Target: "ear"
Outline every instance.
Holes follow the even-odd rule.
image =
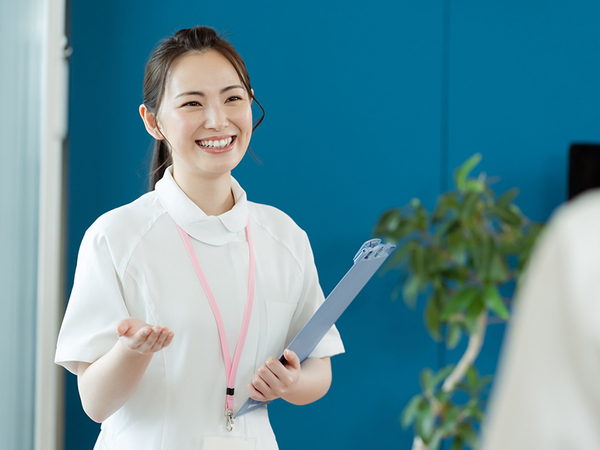
[[[146,106],[143,103],[139,108],[139,112],[148,133],[157,140],[162,140],[165,138],[159,130],[158,125],[155,114],[150,112]]]
[[[254,91],[255,90],[251,89],[251,94],[252,94],[250,99],[250,103],[251,105],[254,98]]]

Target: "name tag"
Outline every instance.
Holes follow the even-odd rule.
[[[253,439],[242,438],[236,437],[238,438],[231,437],[233,438],[218,436],[207,436],[204,440],[203,450],[255,450],[255,440]]]

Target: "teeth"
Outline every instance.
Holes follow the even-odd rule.
[[[203,140],[199,141],[200,145],[207,148],[222,148],[227,146],[230,145],[233,139],[231,136],[230,138],[218,140],[207,140],[209,141]]]

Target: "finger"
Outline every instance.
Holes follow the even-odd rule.
[[[268,358],[265,364],[268,369],[272,372],[277,379],[278,386],[288,388],[293,382],[293,372],[298,370],[294,362],[284,365],[278,360],[274,358]],[[272,383],[271,381],[271,386],[274,387]]]
[[[151,351],[151,350],[156,343],[160,335],[161,331],[160,327],[155,326],[151,328],[151,333],[148,335],[146,340],[142,345],[140,349],[146,352]]]
[[[268,401],[277,398],[277,395],[273,392],[271,388],[262,378],[255,376],[251,383],[256,390],[262,395],[264,399],[263,401]]]
[[[164,348],[170,345],[172,341],[174,336],[174,332],[170,330],[167,330],[166,337],[166,338],[163,344],[163,348]]]
[[[288,349],[287,348],[284,352],[284,356],[289,365],[291,366],[295,369],[300,369],[301,367],[301,363],[296,353]]]
[[[128,347],[136,351],[147,339],[147,338],[151,333],[151,327],[147,326],[140,329],[132,336],[128,336],[126,335],[122,336],[122,338]]]
[[[258,391],[252,383],[251,381],[247,386],[247,391],[250,397],[251,398],[258,401],[267,401],[266,397],[261,393],[263,392]]]
[[[256,373],[269,387],[273,387],[281,383],[278,375],[270,368],[268,364],[265,364],[259,368]],[[286,374],[282,374],[283,377]],[[271,364],[275,366],[272,362]]]
[[[164,328],[162,328],[159,334],[155,343],[152,347],[151,350],[155,352],[160,350],[164,348],[164,344],[167,338],[168,334],[168,329]]]
[[[279,376],[273,373],[266,365],[258,369],[256,375],[268,386],[269,392],[267,393],[263,392],[267,397],[272,396],[272,398],[278,398],[283,396],[288,389],[293,383],[293,378],[289,371],[283,368],[283,374]],[[281,363],[277,362],[280,366]]]
[[[131,347],[132,349],[142,353],[146,353],[148,351],[149,345],[154,343],[156,339],[156,336],[153,331],[152,327],[148,326],[141,329],[135,334],[132,343]]]
[[[122,319],[117,325],[115,329],[118,336],[122,336],[126,335],[126,334],[131,327],[131,323],[130,323],[129,319]]]

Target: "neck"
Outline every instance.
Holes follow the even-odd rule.
[[[218,216],[232,209],[235,203],[231,186],[230,173],[224,174],[207,179],[198,177],[187,177],[173,170],[173,178],[186,195],[208,216]]]

